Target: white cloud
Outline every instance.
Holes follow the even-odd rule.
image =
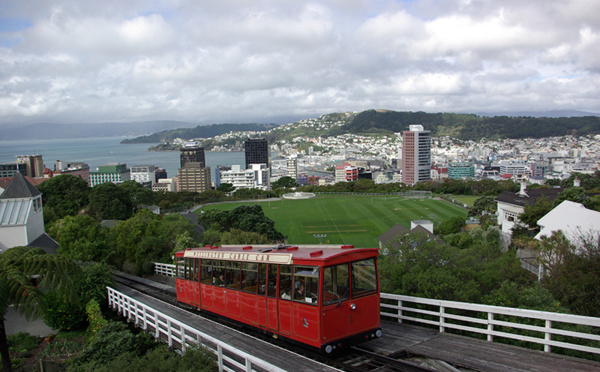
[[[23,20],[23,28],[0,34],[0,76],[0,122],[63,121],[67,122],[152,119],[200,120],[209,122],[262,120],[285,115],[311,115],[367,108],[465,112],[570,109],[600,112],[600,18],[600,2],[584,0],[478,1],[455,1],[419,0],[407,2],[354,0],[350,1],[333,0],[316,2],[261,0],[254,1],[226,0],[217,2],[116,0],[96,1],[57,0],[50,3],[31,0],[10,0],[0,12],[2,18]]]

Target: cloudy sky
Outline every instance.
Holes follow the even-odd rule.
[[[187,0],[52,0],[3,0],[0,4],[0,124],[47,122],[69,123],[168,119],[210,123],[262,121],[284,117],[312,117],[327,113],[379,108],[434,112],[480,112],[574,110],[600,112],[600,0],[406,0],[334,0],[313,2],[305,0],[227,0],[209,1]]]

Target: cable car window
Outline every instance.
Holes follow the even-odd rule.
[[[294,291],[293,300],[316,305],[318,304],[319,276],[319,267],[305,266],[294,266]]]
[[[277,297],[276,296],[277,278],[277,265],[272,264],[268,264],[268,276],[267,281],[268,279],[267,288],[267,296],[273,298]],[[261,266],[263,265],[265,264],[261,264]]]
[[[323,281],[323,305],[327,305],[335,303],[340,303],[345,300],[349,299],[350,292],[349,289],[350,284],[349,281],[349,271],[348,264],[346,263],[334,266],[325,267],[323,271],[324,280]]]
[[[241,279],[240,264],[239,262],[227,261],[225,280],[225,285],[227,288],[240,290],[241,286]]]
[[[185,258],[185,278],[186,280],[195,281],[197,280],[197,270],[196,265],[197,259],[191,258]]]
[[[242,289],[244,292],[255,293],[257,292],[257,268],[258,264],[253,263],[241,262],[242,278]]]
[[[260,295],[264,295],[265,293],[267,281],[267,275],[266,271],[267,267],[266,264],[258,264],[257,271],[257,284],[256,282],[257,289],[257,293]]]
[[[279,295],[281,299],[291,300],[292,288],[292,265],[280,265],[279,291]]]
[[[375,262],[375,258],[352,262],[352,294],[353,298],[377,292],[377,279]]]
[[[176,274],[178,279],[185,279],[185,259],[182,257],[176,257]]]
[[[214,261],[213,264],[213,284],[216,285],[220,286],[224,286],[226,281],[225,274],[225,267],[226,261]]]
[[[212,265],[212,260],[202,260],[201,263],[201,282],[204,284],[211,284],[213,279],[212,278],[212,274],[213,270]]]

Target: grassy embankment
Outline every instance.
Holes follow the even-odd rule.
[[[440,222],[455,216],[466,217],[467,212],[463,209],[441,200],[407,198],[392,196],[360,196],[356,195],[346,196],[341,195],[329,196],[320,195],[312,199],[271,201],[259,202],[266,216],[274,220],[276,229],[286,235],[290,244],[318,244],[319,240],[313,234],[328,234],[322,240],[322,244],[349,244],[359,247],[378,247],[377,237],[399,222],[409,229],[411,220],[431,220],[436,225]],[[228,203],[205,206],[205,210],[211,209],[230,210],[240,205],[256,204],[256,202],[246,202],[244,203]]]

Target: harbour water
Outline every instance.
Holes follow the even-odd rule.
[[[166,169],[169,178],[176,176],[180,163],[180,155],[178,151],[168,152],[158,152],[146,150],[154,144],[119,144],[125,138],[117,137],[66,139],[0,141],[0,163],[14,162],[17,155],[42,155],[46,168],[53,170],[56,160],[61,160],[69,162],[85,162],[90,166],[90,170],[94,171],[101,165],[112,163],[125,163],[129,167],[137,165],[152,165]],[[216,165],[245,165],[245,159],[244,152],[205,152],[206,166],[211,166],[212,178],[214,180]]]

